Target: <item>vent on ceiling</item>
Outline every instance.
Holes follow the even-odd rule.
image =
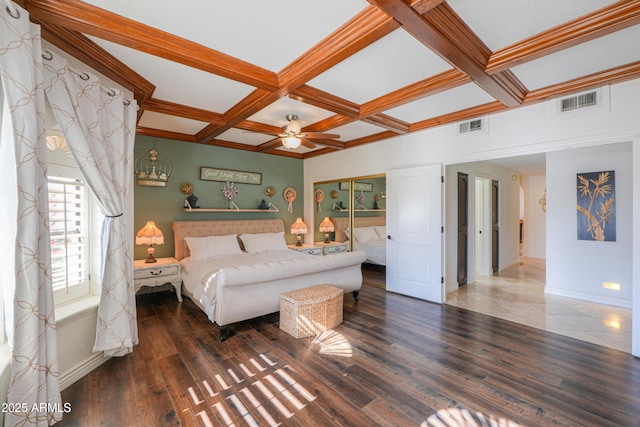
[[[458,134],[467,134],[476,132],[480,132],[484,130],[484,118],[480,118],[476,119],[459,123],[458,130]]]
[[[559,112],[562,113],[570,112],[588,108],[597,107],[601,105],[601,97],[598,90],[593,90],[591,91],[559,99]]]

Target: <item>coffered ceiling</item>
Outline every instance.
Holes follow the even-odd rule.
[[[195,0],[180,2],[165,0],[21,0],[33,20],[43,26],[43,38],[135,93],[139,106],[137,134],[300,158],[315,156],[445,124],[473,118],[612,83],[640,77],[640,1],[572,0],[410,0],[260,0],[226,1]],[[337,140],[312,139],[315,147],[284,148],[274,137],[287,122],[286,114],[297,114],[305,132],[325,132],[341,135]]]

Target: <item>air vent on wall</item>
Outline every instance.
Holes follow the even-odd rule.
[[[479,132],[484,129],[484,120],[481,118],[476,119],[459,123],[458,134],[466,134],[470,133]]]
[[[586,92],[579,94],[559,99],[559,112],[564,113],[599,106],[601,102],[601,96],[599,96],[598,90],[591,90],[593,91]]]

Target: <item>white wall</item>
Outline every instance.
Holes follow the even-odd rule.
[[[524,213],[523,236],[523,256],[527,257],[544,259],[546,256],[546,215],[539,203],[540,199],[544,197],[546,185],[546,175],[539,175],[535,176],[522,176],[521,183],[524,190]]]
[[[555,100],[549,101],[489,116],[489,133],[476,136],[457,137],[455,125],[447,125],[401,136],[385,141],[304,160],[304,183],[305,219],[311,221],[314,215],[313,182],[382,173],[390,169],[437,163],[450,164],[477,161],[528,154],[551,152],[571,148],[584,147],[630,141],[640,134],[640,122],[637,118],[637,113],[640,109],[640,80],[634,80],[610,86],[610,109],[603,111],[596,111],[591,114],[569,115],[561,118],[556,116]],[[633,346],[635,355],[640,355],[640,297],[637,296],[634,313]],[[640,202],[635,199],[634,223],[640,223]],[[640,277],[636,274],[633,286],[637,290],[635,295],[640,295]],[[634,148],[635,169],[640,171],[640,154],[636,155]],[[640,233],[635,233],[634,248],[640,248]],[[636,199],[640,196],[640,190],[636,189]],[[640,184],[640,177],[635,181]]]
[[[547,271],[545,292],[570,297],[625,307],[631,307],[632,285],[632,233],[633,229],[632,208],[632,146],[630,142],[600,147],[594,147],[547,153]],[[576,177],[577,173],[609,171],[615,171],[616,235],[616,242],[577,240],[577,190]],[[622,284],[622,289],[618,291],[602,288],[602,282],[614,282]]]
[[[458,171],[469,175],[468,277],[471,284],[475,279],[475,239],[476,235],[475,214],[475,177],[481,177],[499,181],[499,211],[498,215],[500,231],[500,243],[499,264],[501,270],[519,261],[519,180],[512,180],[515,171],[484,162],[474,162],[469,163],[450,165],[446,167],[445,183],[447,183],[445,191],[445,208],[444,213],[446,217],[445,238],[445,273],[446,293],[458,289],[457,280],[457,180]],[[485,230],[487,234],[491,230]]]

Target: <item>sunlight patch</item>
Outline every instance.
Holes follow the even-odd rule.
[[[311,344],[319,346],[319,353],[328,355],[344,357],[352,357],[353,353],[352,346],[346,337],[332,330],[327,330],[314,338]]]

